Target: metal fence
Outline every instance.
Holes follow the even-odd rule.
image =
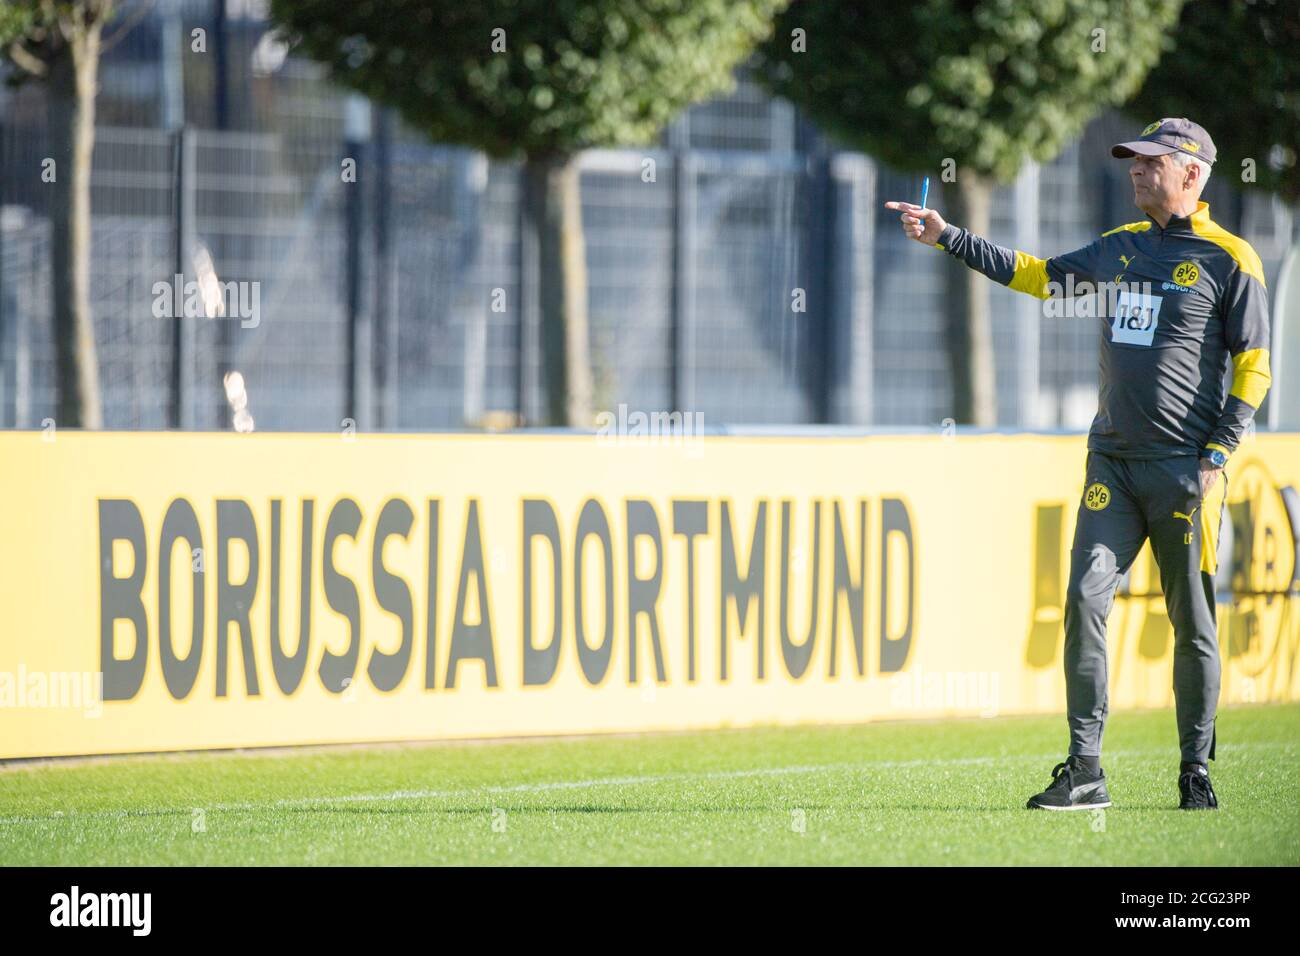
[[[311,90],[312,122],[252,122],[252,130],[191,130],[185,145],[194,175],[178,183],[178,136],[147,125],[100,127],[93,174],[92,298],[107,426],[118,428],[166,428],[177,322],[157,316],[156,284],[173,281],[180,229],[186,280],[206,253],[218,278],[257,289],[260,321],[250,328],[232,318],[194,319],[186,339],[187,421],[196,428],[230,427],[222,374],[232,369],[242,373],[258,429],[334,430],[354,407],[359,428],[443,428],[475,423],[497,410],[536,420],[541,401],[518,168],[457,148],[428,144],[398,125],[381,141],[349,139],[342,103],[291,70],[294,88]],[[856,154],[830,152],[787,104],[765,98],[743,78],[736,93],[691,109],[671,126],[655,149],[584,153],[581,182],[590,288],[591,348],[598,408],[696,411],[711,425],[834,422],[873,425],[937,425],[950,413],[949,377],[943,339],[942,258],[903,239],[884,199],[915,197],[918,182]],[[31,105],[4,114],[0,150],[0,426],[36,427],[55,410],[43,128]],[[991,285],[1000,422],[1026,427],[1086,427],[1095,409],[1097,330],[1093,323],[1043,317],[1034,300]],[[1107,115],[1052,164],[1031,167],[995,196],[991,239],[1045,256],[1082,246],[1103,230],[1137,217],[1119,166],[1094,159],[1127,120]],[[1271,279],[1291,239],[1290,211],[1275,200],[1253,199],[1220,213],[1232,195],[1225,183],[1210,180],[1215,216],[1253,242]],[[348,184],[340,171],[348,158],[359,162],[359,182]]]

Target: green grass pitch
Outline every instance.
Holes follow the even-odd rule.
[[[1300,704],[1225,709],[1219,716],[1219,758],[1211,768],[1222,809],[1218,812],[1177,812],[1177,746],[1172,711],[1114,713],[1109,722],[1104,761],[1115,806],[1103,814],[1027,812],[1025,798],[1043,787],[1065,748],[1064,721],[1059,716],[719,731],[681,734],[152,756],[8,765],[0,770],[0,861],[10,865],[481,864],[669,864],[1298,865],[1300,853]]]

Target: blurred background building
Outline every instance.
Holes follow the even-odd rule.
[[[230,428],[231,415],[221,376],[240,371],[259,430],[336,430],[351,412],[361,429],[443,429],[517,415],[535,421],[540,402],[529,284],[537,282],[522,240],[519,169],[461,148],[432,144],[388,113],[326,81],[321,65],[286,54],[258,0],[159,0],[102,62],[93,181],[92,295],[106,428],[166,428],[175,323],[154,317],[154,281],[170,281],[178,263],[177,234],[186,237],[187,278],[201,245],[220,280],[260,283],[260,324],[245,330],[232,320],[195,321],[186,413],[195,428]],[[735,92],[682,113],[653,148],[584,153],[582,183],[597,408],[701,412],[707,425],[830,423],[915,427],[941,424],[950,406],[938,257],[903,239],[885,199],[919,199],[920,181],[833,147],[790,104],[768,97],[740,71]],[[55,358],[49,311],[49,221],[39,172],[46,148],[44,86],[35,84],[0,93],[0,427],[36,427],[55,410]],[[1031,166],[996,196],[991,239],[1045,256],[1083,246],[1108,228],[1137,219],[1124,163],[1109,158],[1108,144],[1136,133],[1130,119],[1106,113],[1051,165]],[[1086,428],[1096,407],[1097,326],[1091,320],[1042,318],[1039,302],[995,286],[992,301],[1000,424],[1025,428]],[[1274,197],[1247,197],[1214,178],[1205,194],[1219,223],[1251,241],[1272,285],[1292,240],[1294,211]],[[339,169],[345,156],[358,159],[362,190],[345,189]],[[203,30],[204,55],[187,49],[195,30]],[[348,348],[354,328],[363,329],[365,349]],[[807,311],[794,308],[795,290],[804,290]]]

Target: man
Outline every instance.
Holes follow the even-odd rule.
[[[1111,806],[1100,758],[1107,712],[1106,622],[1118,583],[1148,538],[1160,569],[1161,585],[1175,633],[1173,676],[1181,757],[1178,782],[1181,809],[1213,809],[1218,806],[1206,764],[1215,757],[1215,723],[1221,673],[1213,586],[1219,530],[1228,487],[1224,468],[1270,386],[1268,309],[1261,261],[1248,244],[1215,224],[1200,196],[1215,158],[1215,146],[1204,128],[1184,118],[1165,118],[1145,128],[1137,140],[1112,146],[1112,157],[1129,158],[1135,203],[1147,218],[1112,229],[1082,249],[1045,260],[1000,246],[945,222],[938,212],[901,201],[885,204],[901,212],[902,229],[908,237],[942,250],[1009,288],[1043,298],[1072,294],[1079,284],[1113,283],[1114,295],[1101,314],[1099,409],[1089,433],[1085,483],[1073,542],[1065,618],[1065,669],[1070,746],[1067,760],[1054,768],[1052,785],[1028,801],[1028,808],[1080,810]],[[1234,372],[1226,396],[1224,386],[1229,364]]]

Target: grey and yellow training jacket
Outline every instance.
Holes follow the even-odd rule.
[[[1151,459],[1199,454],[1205,448],[1232,454],[1270,386],[1269,317],[1264,273],[1258,257],[1249,244],[1211,221],[1208,204],[1200,201],[1190,217],[1172,217],[1164,229],[1151,218],[1112,229],[1084,248],[1044,260],[990,242],[950,223],[941,234],[937,247],[1005,286],[1043,299],[1101,292],[1097,313],[1101,326],[1099,408],[1089,433],[1088,448],[1117,457]],[[1230,387],[1226,384],[1229,365],[1233,373]]]

